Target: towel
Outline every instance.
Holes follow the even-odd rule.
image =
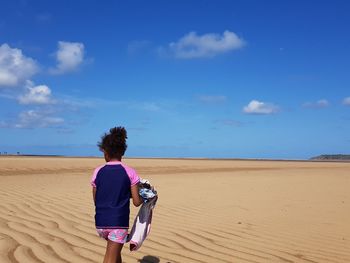
[[[148,180],[142,179],[141,178],[139,186],[139,195],[143,198],[144,202],[141,207],[135,219],[130,233],[128,237],[128,241],[130,242],[130,251],[135,251],[139,249],[144,241],[150,233],[151,226],[153,213],[154,208],[158,199],[158,195],[157,192]]]

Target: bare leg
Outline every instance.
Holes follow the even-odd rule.
[[[119,255],[118,255],[116,263],[122,263],[122,259],[121,254],[120,252]]]
[[[107,243],[106,251],[103,263],[122,263],[121,253],[122,247],[123,249],[123,244],[122,244],[108,240]]]

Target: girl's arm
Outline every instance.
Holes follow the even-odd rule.
[[[96,203],[96,187],[92,187],[92,191],[94,204]]]
[[[136,207],[140,206],[143,202],[143,201],[139,194],[139,189],[138,184],[134,184],[136,185],[131,186],[131,194],[133,203]]]

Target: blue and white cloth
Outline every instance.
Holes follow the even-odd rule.
[[[156,196],[157,196],[157,192],[147,179],[140,179],[139,186],[139,194],[143,199],[145,204],[147,202]]]

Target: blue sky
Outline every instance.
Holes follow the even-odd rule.
[[[102,1],[20,1],[6,0],[1,3],[0,18],[0,151],[12,153],[80,155],[85,156],[100,156],[96,144],[102,134],[113,126],[126,126],[129,135],[127,156],[245,158],[281,158],[302,159],[325,153],[350,153],[350,15],[350,3],[346,1],[222,1]]]

